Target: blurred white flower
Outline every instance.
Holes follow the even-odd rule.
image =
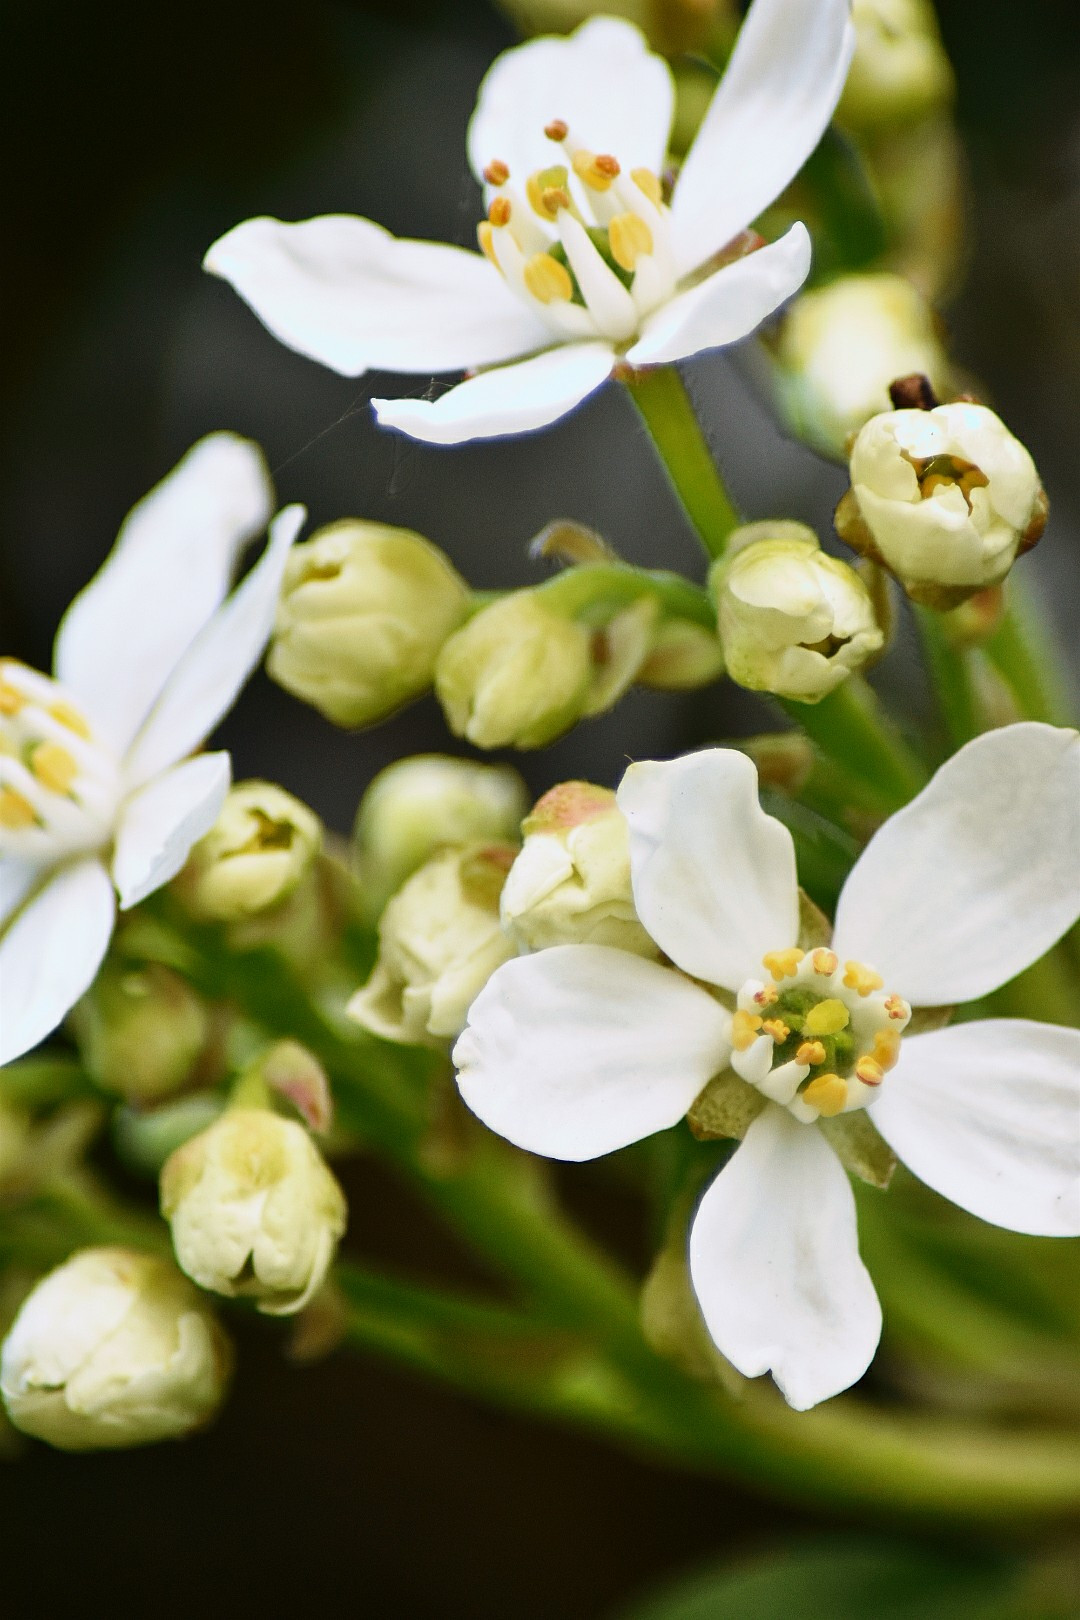
[[[93,981],[111,938],[117,902],[127,910],[173,877],[220,811],[231,777],[225,752],[189,757],[227,712],[267,644],[286,558],[305,511],[291,506],[274,518],[264,555],[230,597],[230,580],[241,551],[267,525],[274,497],[258,447],[230,434],[215,434],[197,444],[166,479],[131,511],[103,568],[67,610],[56,638],[52,678],[10,659],[0,660],[0,1063],[14,1059],[48,1036]]]
[[[810,269],[810,241],[801,223],[777,242],[718,266],[717,258],[785,189],[815,148],[840,96],[855,42],[847,0],[755,0],[668,203],[661,182],[673,109],[672,73],[632,24],[614,17],[593,17],[567,38],[543,37],[501,54],[484,79],[468,134],[469,165],[484,185],[489,214],[479,229],[482,256],[450,245],[398,239],[368,220],[337,214],[288,225],[267,217],[245,221],[213,245],[205,267],[230,282],[279,340],[348,376],[374,369],[422,375],[476,369],[479,373],[434,399],[372,400],[380,423],[441,445],[537,429],[566,414],[607,379],[619,357],[633,367],[672,361],[742,339],[798,289]]]
[[[759,808],[755,767],[743,754],[714,748],[670,763],[631,765],[617,796],[630,824],[634,899],[639,917],[674,969],[604,946],[566,945],[515,959],[496,971],[475,1002],[454,1054],[463,1098],[491,1128],[528,1150],[571,1161],[596,1157],[677,1123],[711,1078],[729,1066],[768,1100],[699,1206],[690,1234],[690,1273],[707,1326],[721,1352],[747,1377],[771,1371],[790,1404],[803,1410],[851,1385],[868,1367],[880,1335],[881,1309],[858,1252],[854,1200],[840,1161],[815,1121],[871,1104],[879,1133],[922,1181],[982,1219],[1025,1233],[1080,1234],[1080,1031],[1020,1020],[991,1019],[903,1037],[912,1006],[944,1007],[982,997],[1038,959],[1080,915],[1080,734],[1025,722],[978,737],[943,766],[926,789],[879,830],[856,863],[839,898],[833,946],[804,953],[798,948],[799,904],[792,836]]]

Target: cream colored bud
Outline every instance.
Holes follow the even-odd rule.
[[[651,647],[637,671],[635,678],[638,684],[661,690],[690,690],[709,684],[722,675],[724,666],[722,646],[714,632],[689,619],[670,618],[660,621],[653,633]]]
[[[480,841],[515,841],[529,804],[528,792],[518,773],[508,766],[487,765],[442,755],[422,755],[401,759],[380,772],[368,787],[359,805],[354,834],[356,864],[366,903],[377,911],[428,858],[442,847]]]
[[[504,929],[520,948],[536,951],[555,944],[586,943],[616,947],[652,958],[660,953],[636,917],[631,885],[628,828],[612,791],[584,782],[567,782],[556,787],[541,798],[523,825],[524,844],[508,874],[502,893],[500,910]]]
[[[227,1340],[198,1292],[165,1260],[124,1248],[92,1248],[81,1251],[41,1281],[24,1302],[5,1341],[0,1362],[0,1393],[11,1421],[23,1431],[69,1451],[128,1447],[181,1436],[205,1424],[216,1412],[226,1389],[231,1359]]]
[[[856,38],[855,54],[837,111],[838,120],[852,130],[871,132],[887,126],[918,121],[950,105],[955,89],[953,71],[939,34],[932,0],[853,0],[852,15]]]
[[[443,1046],[462,1032],[470,1005],[496,968],[516,953],[499,924],[499,897],[517,848],[507,844],[486,844],[442,851],[413,874],[385,908],[379,926],[379,953],[372,975],[349,1003],[348,1014],[374,1034],[402,1043]]]
[[[909,409],[887,412],[872,418],[858,434],[850,459],[851,489],[836,512],[837,531],[846,542],[891,570],[912,598],[938,608],[949,608],[1006,577],[1018,553],[1036,542],[1045,524],[1047,506],[1037,470],[1028,452],[988,407],[958,401],[929,410]]]
[[[180,974],[158,962],[135,965],[110,960],[100,972],[89,992],[73,1009],[69,1020],[86,1067],[98,1084],[132,1102],[150,1105],[166,1098],[187,1085],[210,1036],[211,1016],[209,1007]]]
[[[161,1210],[170,1223],[177,1262],[195,1282],[222,1295],[254,1298],[261,1312],[280,1316],[301,1310],[324,1280],[347,1220],[345,1196],[305,1128],[264,1108],[233,1107],[205,1130],[183,1144],[165,1161],[160,1180]]]
[[[441,550],[416,533],[387,525],[345,519],[319,531],[309,540],[294,547],[287,564],[267,670],[278,683],[341,726],[368,726],[421,695],[431,684],[436,657],[444,641],[466,616],[469,589]]]
[[[947,393],[951,385],[949,362],[936,330],[933,311],[912,284],[896,274],[850,275],[796,298],[784,319],[778,344],[778,379],[784,409],[795,431],[829,455],[845,457],[850,437],[873,415],[890,409],[889,386],[894,379],[913,373],[926,374],[938,394]]]
[[[194,848],[176,886],[188,908],[199,917],[221,921],[238,921],[268,911],[293,893],[310,870],[321,847],[322,829],[318,818],[301,801],[274,784],[255,780],[233,786],[213,827]]]
[[[802,524],[776,521],[747,525],[732,536],[727,554],[712,567],[709,586],[717,605],[719,629],[729,676],[741,686],[805,702],[819,702],[883,646],[884,636],[876,621],[868,590],[851,567],[821,551],[815,533]]]
[[[523,749],[542,747],[563,733],[586,713],[593,679],[592,636],[587,627],[550,609],[539,591],[517,591],[483,608],[444,644],[435,669],[435,688],[451,730],[481,748],[512,746]]]

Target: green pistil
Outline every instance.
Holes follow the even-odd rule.
[[[779,999],[768,1008],[766,1017],[781,1018],[791,1031],[789,1038],[774,1047],[774,1067],[795,1060],[799,1048],[807,1038],[819,1042],[826,1052],[823,1061],[810,1067],[810,1071],[800,1086],[800,1092],[820,1074],[831,1073],[846,1077],[853,1069],[858,1054],[856,1041],[849,1027],[831,1035],[806,1034],[804,1027],[807,1015],[826,998],[806,986],[796,986],[781,993]]]

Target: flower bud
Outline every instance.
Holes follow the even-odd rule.
[[[134,1103],[153,1104],[181,1090],[189,1081],[210,1036],[211,1016],[209,1007],[181,975],[161,963],[150,962],[136,966],[112,960],[103,967],[91,988],[69,1015],[85,1067],[100,1086]]]
[[[825,454],[844,457],[850,437],[874,414],[890,409],[889,385],[894,379],[913,373],[927,374],[938,393],[949,390],[949,362],[936,331],[933,312],[912,284],[896,274],[881,273],[845,276],[827,286],[799,296],[786,314],[779,339],[777,375],[784,409],[793,429]]]
[[[723,673],[724,666],[722,646],[714,632],[689,619],[669,618],[660,621],[653,633],[651,645],[635,676],[638,684],[659,690],[681,691],[694,689],[711,683]]]
[[[278,683],[341,726],[358,727],[372,724],[423,693],[430,685],[439,648],[466,615],[469,589],[440,550],[417,533],[381,524],[345,519],[319,531],[309,540],[294,547],[287,563],[267,670]]]
[[[711,569],[709,587],[717,606],[719,627],[729,676],[744,687],[810,703],[819,701],[883,647],[884,635],[877,624],[868,590],[850,566],[822,552],[814,532],[800,523],[777,521],[747,525],[732,535],[727,552]]]
[[[349,1002],[348,1014],[372,1033],[397,1042],[440,1047],[456,1038],[464,1027],[470,1005],[496,968],[516,953],[499,924],[499,896],[516,852],[516,847],[502,844],[472,845],[440,852],[413,874],[385,908],[379,926],[379,953],[371,977]]]
[[[544,794],[523,824],[524,843],[507,876],[500,903],[502,926],[520,948],[536,951],[555,944],[584,943],[612,946],[653,958],[659,952],[637,918],[631,886],[628,827],[612,791],[584,782],[567,782]]]
[[[317,816],[300,801],[275,784],[254,780],[233,786],[213,827],[194,847],[186,867],[175,882],[187,908],[202,919],[235,922],[265,912],[290,896],[309,872],[322,844],[322,828]]]
[[[876,131],[884,126],[917,121],[948,106],[954,94],[954,75],[938,31],[937,20],[931,0],[853,0],[852,15],[856,38],[855,54],[837,111],[837,119],[849,129],[862,132]]]
[[[217,1121],[179,1147],[164,1164],[160,1182],[161,1209],[170,1224],[178,1264],[198,1285],[230,1297],[252,1297],[265,1314],[286,1315],[300,1310],[323,1282],[346,1224],[347,1208],[341,1189],[304,1127],[265,1108],[232,1107]]]
[[[441,847],[479,841],[515,841],[529,802],[524,782],[513,768],[436,755],[420,755],[396,761],[373,778],[360,803],[354,833],[356,864],[366,903],[379,912],[404,881]]]
[[[126,1248],[84,1249],[38,1283],[23,1304],[4,1343],[0,1365],[0,1393],[9,1416],[18,1429],[69,1451],[126,1447],[183,1436],[211,1419],[225,1392],[231,1359],[228,1343],[213,1316],[194,1288],[167,1262]]]
[[[522,749],[539,748],[555,739],[582,717],[588,707],[593,678],[592,633],[585,625],[552,610],[539,590],[519,590],[482,609],[444,643],[435,668],[435,688],[452,732],[481,748],[512,746]]]
[[[978,404],[958,402],[929,409],[899,409],[873,417],[857,435],[850,459],[851,489],[837,508],[836,531],[848,545],[888,567],[913,599],[939,609],[954,607],[974,593],[1003,580],[1018,554],[1037,542],[1045,525],[1047,504],[1034,463],[1027,451],[992,411]]]

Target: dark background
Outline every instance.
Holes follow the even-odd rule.
[[[4,357],[0,369],[0,645],[45,668],[58,614],[103,558],[127,509],[206,431],[232,427],[264,444],[282,501],[304,499],[316,523],[354,514],[416,527],[443,545],[477,587],[539,578],[524,560],[525,542],[553,515],[574,516],[602,530],[633,560],[696,569],[695,549],[627,401],[613,387],[545,435],[444,452],[377,432],[365,404],[382,379],[343,380],[277,345],[226,287],[199,272],[205,246],[242,217],[351,211],[372,216],[401,234],[470,242],[478,210],[461,139],[480,76],[512,31],[478,0],[455,4],[218,0],[144,5],[7,0],[0,14],[3,91]],[[217,1429],[187,1445],[77,1460],[32,1445],[0,1474],[3,1612],[78,1613],[97,1602],[123,1614],[284,1614],[297,1609],[450,1620],[589,1620],[690,1563],[824,1531],[836,1522],[776,1508],[743,1487],[696,1479],[453,1398],[375,1364],[341,1357],[301,1370],[284,1363],[277,1330],[245,1333],[237,1388]],[[955,352],[1034,453],[1054,503],[1048,538],[1029,564],[1061,632],[1077,640],[1080,568],[1080,102],[1075,0],[939,0],[942,25],[960,80],[959,116],[971,159],[973,260],[947,313]],[[343,736],[258,677],[222,735],[241,775],[270,774],[346,830],[364,784],[391,757],[448,743],[431,701],[366,736]],[[802,516],[826,533],[843,475],[779,436],[731,358],[695,361],[690,376],[735,493],[749,516]],[[625,759],[763,726],[768,711],[727,687],[682,699],[635,693],[614,713],[524,763],[536,790],[575,773],[614,783]],[[369,1257],[438,1277],[457,1264],[445,1238],[377,1171],[366,1169],[350,1181],[351,1243]],[[883,678],[920,701],[904,647],[888,661]]]

